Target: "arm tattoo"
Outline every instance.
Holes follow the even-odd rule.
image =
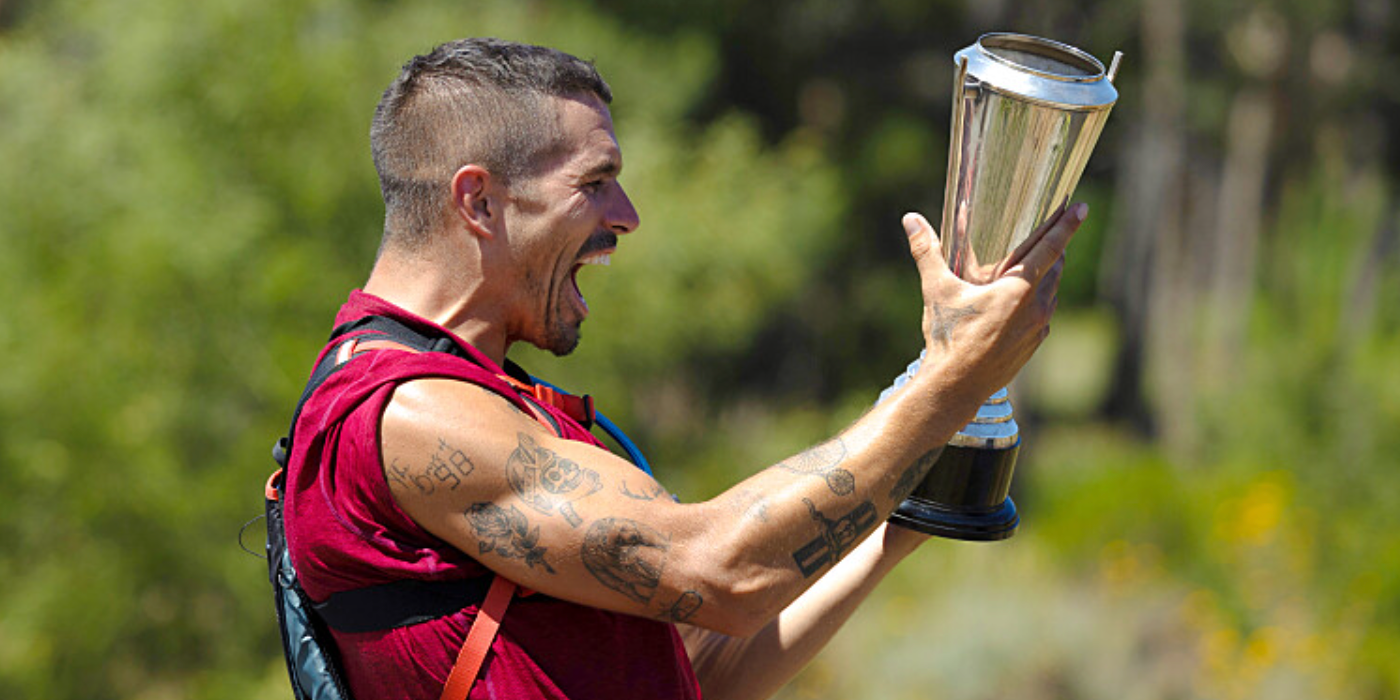
[[[660,581],[669,547],[669,538],[647,526],[632,520],[620,518],[604,518],[591,525],[586,535],[581,554],[584,565],[602,584],[638,602],[649,603]]]
[[[538,526],[531,528],[525,516],[519,509],[512,505],[508,511],[491,502],[479,502],[469,507],[464,514],[479,541],[479,554],[485,554],[493,551],[505,559],[521,559],[530,569],[538,565],[551,574],[556,572],[545,559],[547,548],[538,545],[540,531]]]
[[[730,509],[747,518],[761,522],[769,522],[768,505],[768,498],[761,493],[747,489],[743,489],[737,492],[729,504]]]
[[[675,602],[666,607],[658,617],[664,621],[673,622],[685,622],[690,619],[703,603],[703,598],[697,591],[687,590]]]
[[[506,465],[507,477],[512,490],[534,509],[544,514],[551,514],[557,509],[573,527],[580,527],[582,520],[573,507],[573,502],[592,494],[602,488],[601,479],[597,473],[538,445],[530,436],[520,432],[518,446],[509,457]]]
[[[812,501],[804,498],[805,503],[813,520],[817,522],[821,530],[820,535],[792,554],[804,578],[809,578],[826,565],[838,561],[860,536],[876,524],[877,512],[872,502],[865,501],[840,518],[833,521],[818,511]]]
[[[849,471],[839,467],[846,457],[847,451],[843,441],[837,438],[812,448],[781,463],[777,466],[794,473],[815,475],[823,477],[832,492],[842,496],[851,494],[855,489],[855,476]]]
[[[931,468],[937,461],[945,448],[940,446],[914,461],[901,475],[889,493],[890,499],[896,503],[902,502],[918,485]]]
[[[623,495],[634,500],[651,501],[659,497],[666,495],[665,489],[658,483],[644,484],[644,486],[640,487],[641,493],[631,492],[625,480],[619,485],[619,492]]]
[[[456,490],[461,484],[463,479],[470,475],[475,469],[474,464],[463,451],[454,447],[440,437],[437,451],[429,457],[429,463],[425,468],[417,472],[403,465],[397,458],[385,467],[385,474],[388,479],[405,489],[411,485],[424,496],[432,495],[440,487],[445,487],[449,490]]]
[[[954,331],[962,319],[979,314],[973,306],[947,308],[935,304],[929,311],[930,315],[930,326],[929,333],[931,338],[946,346],[950,342]]]

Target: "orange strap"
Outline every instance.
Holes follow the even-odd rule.
[[[465,700],[479,673],[483,662],[496,636],[506,610],[517,588],[516,584],[501,576],[496,576],[470,629],[441,695],[439,700]]]
[[[507,608],[518,589],[522,596],[532,595],[533,591],[519,587],[513,582],[497,574],[493,581],[463,644],[439,700],[466,700],[497,634]],[[591,397],[577,397],[553,390],[543,385],[528,385],[506,375],[501,375],[506,381],[543,402],[562,407],[569,399],[580,404],[574,410],[583,412],[591,422],[593,409]],[[359,353],[379,349],[396,349],[419,352],[413,348],[394,341],[374,339],[363,341],[353,338],[341,346],[337,354],[337,363],[343,363]],[[525,402],[541,424],[550,425],[549,419],[531,403]]]

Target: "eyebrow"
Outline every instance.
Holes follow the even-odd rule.
[[[598,176],[616,176],[621,170],[621,163],[617,158],[609,157],[589,168],[582,173],[582,178],[587,179]]]

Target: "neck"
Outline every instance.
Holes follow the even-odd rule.
[[[500,312],[500,305],[487,301],[482,276],[469,265],[464,270],[455,272],[448,266],[434,261],[461,259],[445,251],[431,251],[421,255],[410,255],[387,250],[382,252],[363,288],[364,292],[374,295],[448,329],[486,355],[499,365],[503,363],[508,344],[503,320],[492,315]]]

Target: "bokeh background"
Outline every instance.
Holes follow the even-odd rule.
[[[491,35],[549,44],[595,60],[616,91],[614,114],[643,228],[582,281],[594,310],[580,351],[565,363],[524,351],[515,357],[548,378],[589,393],[647,449],[669,486],[694,501],[839,428],[862,412],[919,348],[917,281],[898,222],[904,210],[940,213],[954,52],[988,30],[1022,31],[1066,41],[1105,59],[1122,49],[1121,98],[1077,195],[1094,209],[1073,245],[1052,335],[1013,387],[1025,441],[1014,490],[1024,521],[1016,539],[993,545],[932,541],[902,567],[782,698],[1373,699],[1400,698],[1400,132],[1400,4],[1392,0],[1110,1],[902,0],[385,2],[376,0],[0,0],[0,526],[0,697],[20,699],[290,698],[262,561],[239,549],[239,527],[259,512],[271,441],[281,432],[334,311],[369,270],[383,217],[367,147],[368,119],[381,91],[408,57],[456,36]]]

